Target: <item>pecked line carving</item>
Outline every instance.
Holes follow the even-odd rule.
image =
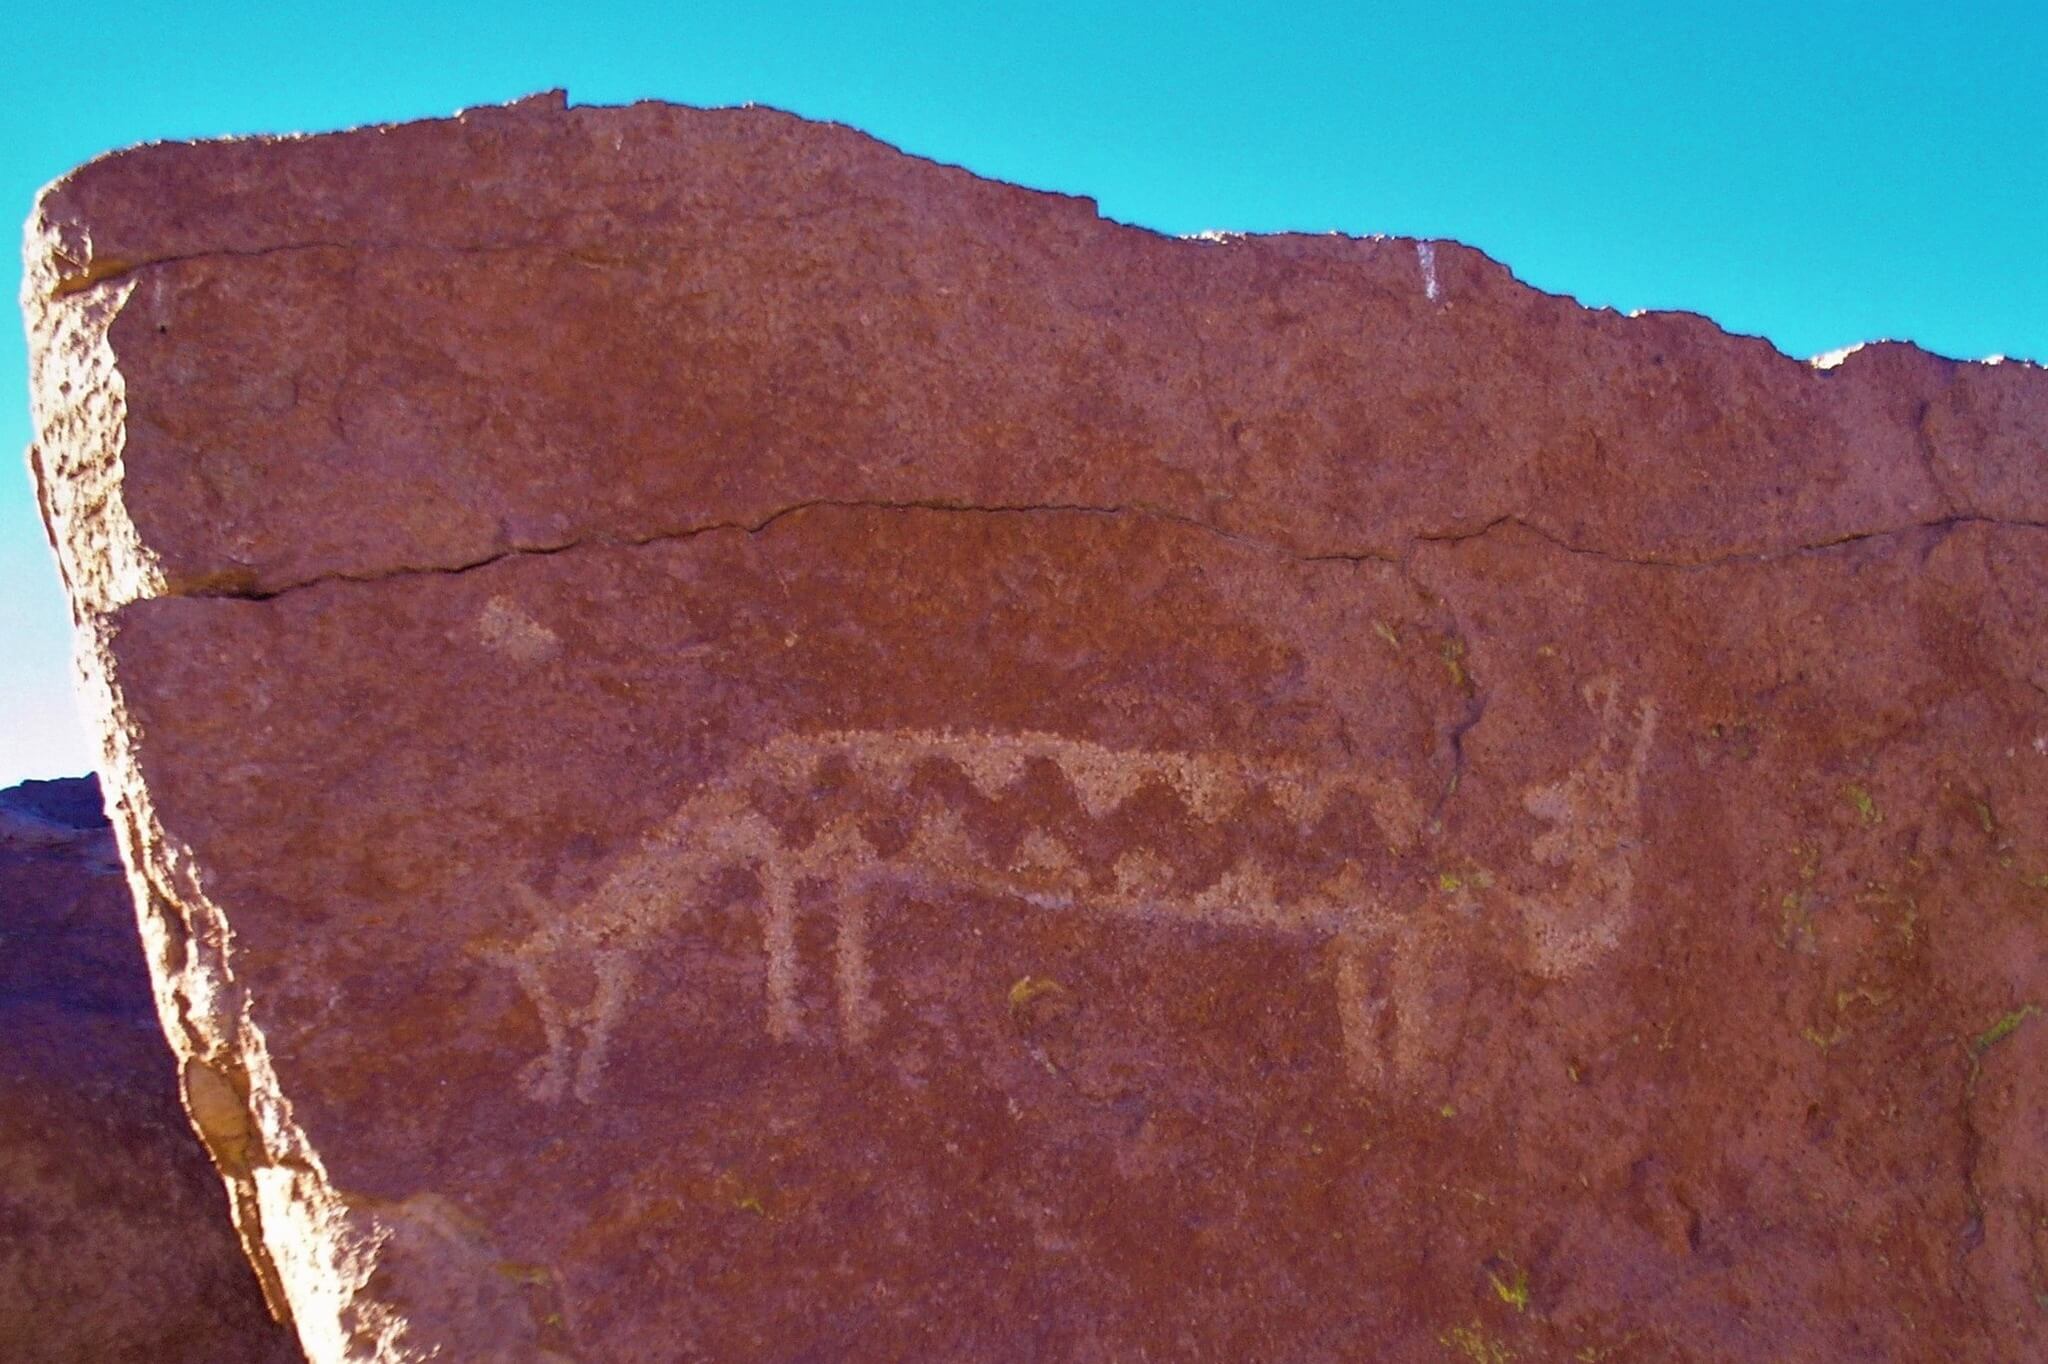
[[[533,926],[523,938],[479,946],[482,955],[511,972],[540,1017],[546,1047],[521,1076],[534,1101],[595,1100],[640,960],[682,929],[718,879],[740,869],[757,882],[762,985],[768,1034],[786,1044],[834,1038],[852,1050],[869,1046],[881,1023],[867,934],[889,887],[971,894],[1000,902],[1120,921],[1188,922],[1324,948],[1335,955],[1330,1009],[1353,1083],[1382,1087],[1414,1072],[1427,1034],[1432,946],[1415,930],[1429,898],[1463,913],[1506,912],[1519,924],[1528,969],[1551,979],[1578,975],[1616,947],[1633,913],[1642,784],[1658,713],[1649,699],[1625,706],[1618,683],[1603,677],[1581,692],[1600,723],[1594,748],[1566,774],[1523,792],[1523,806],[1549,827],[1529,845],[1533,863],[1562,871],[1554,891],[1536,896],[1501,886],[1483,872],[1445,888],[1408,876],[1409,892],[1387,891],[1387,867],[1451,859],[1435,843],[1428,802],[1396,780],[1220,752],[1120,749],[1050,733],[887,729],[782,734],[760,745],[702,787],[607,868],[592,891],[573,905],[552,906],[526,886],[515,887]],[[879,793],[901,793],[930,771],[949,773],[988,801],[1014,794],[1034,768],[1050,767],[1097,843],[1147,800],[1155,817],[1145,834],[1090,858],[1053,822],[1034,823],[999,857],[978,842],[952,803],[920,802],[904,836],[879,839],[867,817]],[[1279,848],[1250,844],[1199,883],[1191,883],[1171,831],[1157,825],[1163,807],[1188,834],[1254,818],[1283,829]],[[855,795],[811,827],[791,833],[764,809],[835,785]],[[1344,855],[1304,870],[1291,851],[1330,820],[1367,820]],[[831,918],[831,961],[801,961],[798,926],[807,912]],[[831,1016],[807,1018],[799,996],[807,971],[823,971],[831,986]],[[567,966],[582,966],[591,984],[578,1002],[554,984]]]

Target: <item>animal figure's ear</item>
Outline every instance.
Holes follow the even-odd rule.
[[[547,929],[558,917],[547,901],[522,881],[513,881],[504,895],[512,909],[469,940],[466,950],[515,970],[535,951],[545,949]]]
[[[1647,763],[1655,732],[1658,713],[1655,702],[1647,698],[1636,707],[1636,733],[1627,770],[1627,798],[1632,804],[1640,799],[1639,784]]]
[[[1368,783],[1368,806],[1376,826],[1396,852],[1407,852],[1420,842],[1429,815],[1422,802],[1406,785],[1395,781]]]
[[[529,885],[522,881],[515,881],[511,889],[511,897],[521,909],[535,918],[538,923],[544,923],[554,915],[554,908]]]
[[[1587,681],[1582,688],[1582,696],[1589,708],[1597,714],[1600,720],[1600,746],[1603,751],[1611,746],[1620,711],[1620,683],[1613,675],[1604,675]]]
[[[1655,732],[1658,713],[1657,706],[1653,700],[1646,698],[1636,706],[1637,731],[1633,757],[1635,765],[1640,767],[1646,757]]]

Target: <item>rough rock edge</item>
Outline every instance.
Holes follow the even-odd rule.
[[[234,931],[206,891],[195,856],[157,819],[138,765],[139,734],[121,699],[109,621],[91,620],[81,631],[79,663],[87,708],[101,739],[101,774],[111,795],[108,812],[133,896],[160,1022],[179,1065],[181,1094],[189,1119],[225,1182],[236,1231],[273,1317],[295,1331],[309,1358],[326,1361],[409,1361],[443,1358],[460,1342],[423,1340],[411,1321],[363,1292],[400,1228],[364,1200],[352,1199],[334,1186],[281,1089],[262,1032],[234,970]]]
[[[457,124],[523,114],[562,114],[572,109],[566,89],[552,88],[498,104],[466,107],[446,117],[356,124],[309,133],[236,134],[179,141],[153,140],[99,154],[44,185],[35,196],[29,221],[31,248],[40,238],[44,252],[28,251],[21,298],[53,300],[166,263],[221,257],[257,257],[304,249],[370,250],[421,247],[418,241],[330,240],[275,243],[248,249],[225,248],[128,259],[95,257],[89,241],[71,242],[46,211],[46,206],[76,181],[104,165],[159,146],[274,145],[439,124]],[[1790,354],[1763,337],[1729,331],[1709,316],[1688,309],[1656,308],[1615,315],[1624,319],[1657,318],[1703,322],[1731,340],[1762,342],[1784,358],[1819,372],[1834,371],[1874,346],[1897,346],[1952,367],[2015,365],[2030,369],[2044,368],[2040,362],[2000,354],[1973,360],[1941,355],[1911,341],[1875,338],[1839,346],[1807,358]],[[1107,218],[1093,197],[998,181],[1018,192],[1087,205],[1097,218],[1122,229],[1189,243],[1220,245],[1270,238],[1329,236],[1352,240],[1388,240],[1382,234],[1204,231],[1176,237],[1139,224]],[[706,111],[757,113],[791,120],[856,139],[936,169],[981,180],[989,178],[958,164],[911,152],[846,123],[802,115],[765,103],[751,101],[738,105],[688,106]],[[1537,289],[1480,249],[1453,238],[1392,238],[1431,251],[1444,245],[1476,255],[1536,295],[1569,301],[1588,312],[1615,312],[1610,308],[1591,308],[1570,295]],[[447,248],[475,252],[553,248],[552,244],[507,241]],[[625,104],[578,103],[578,111],[625,110],[666,101],[646,100]]]

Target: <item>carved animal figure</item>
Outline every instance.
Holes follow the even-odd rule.
[[[523,941],[485,950],[514,973],[539,1013],[547,1044],[524,1078],[536,1100],[594,1099],[637,961],[709,895],[711,879],[743,867],[759,881],[768,1029],[780,1041],[803,1036],[797,927],[805,896],[836,921],[832,970],[839,1037],[851,1048],[865,1045],[878,1023],[865,937],[874,889],[887,880],[1114,918],[1184,920],[1331,946],[1337,954],[1336,1006],[1351,1077],[1372,1084],[1412,1065],[1429,960],[1402,937],[1400,917],[1360,866],[1367,852],[1397,860],[1416,854],[1428,831],[1424,804],[1402,785],[1359,773],[1327,773],[1230,754],[1118,749],[1052,734],[856,729],[777,736],[709,782],[612,866],[586,900],[563,910],[520,888],[535,927]],[[1201,885],[1187,885],[1170,839],[1158,835],[1091,860],[1053,828],[1032,827],[1000,858],[974,839],[951,804],[926,800],[896,838],[878,837],[860,800],[789,833],[764,808],[838,785],[869,792],[904,792],[934,767],[959,774],[987,800],[1015,791],[1032,766],[1050,764],[1095,831],[1128,825],[1135,801],[1164,793],[1185,829],[1278,814],[1302,833],[1362,807],[1375,835],[1306,883],[1292,862],[1251,845]],[[1563,780],[1527,792],[1525,807],[1556,828],[1534,841],[1535,858],[1567,869],[1557,896],[1507,896],[1527,927],[1537,971],[1569,975],[1615,944],[1631,910],[1641,773],[1654,731],[1655,707],[1639,705],[1626,756],[1616,742],[1624,725],[1617,686],[1602,680],[1584,692],[1602,720],[1597,749]],[[596,982],[583,1004],[564,1003],[550,982],[562,962],[586,962]],[[1407,1037],[1383,1038],[1389,1005],[1402,1015]],[[1373,990],[1374,962],[1385,960],[1383,990]]]

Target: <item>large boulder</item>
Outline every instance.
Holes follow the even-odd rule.
[[[2048,1017],[2048,378],[2029,364],[1960,364],[1895,344],[1812,365],[1683,313],[1624,317],[1537,292],[1461,244],[1333,237],[1169,239],[770,109],[577,108],[550,97],[439,121],[311,138],[147,147],[93,162],[45,191],[27,234],[39,486],[82,630],[116,816],[189,1106],[229,1186],[246,1247],[315,1360],[951,1359],[2014,1360],[2048,1349]]]
[[[94,780],[25,783],[0,793],[0,1109],[0,1358],[15,1364],[277,1364],[301,1358],[289,1333],[271,1320],[233,1232],[221,1187],[179,1105],[175,1063],[159,1029],[130,899]]]

